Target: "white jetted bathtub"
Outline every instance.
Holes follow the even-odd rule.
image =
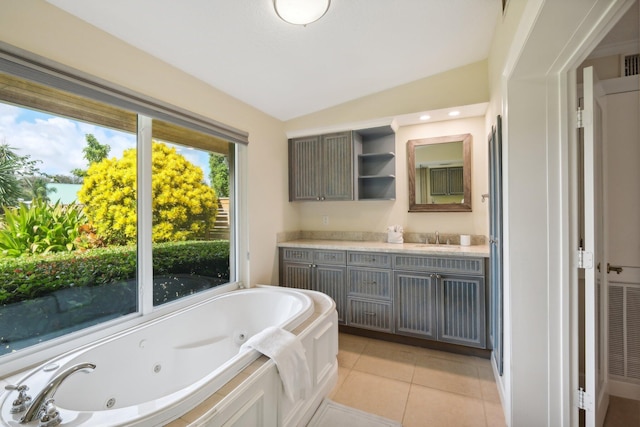
[[[270,360],[234,381],[236,388],[215,401],[192,425],[250,425],[254,422],[267,426],[285,426],[304,425],[337,381],[337,316],[333,300],[316,292],[266,286],[226,293],[85,347],[50,361],[27,374],[17,385],[28,385],[28,393],[33,399],[55,378],[73,366],[85,366],[62,380],[54,396],[53,409],[57,410],[64,426],[161,426],[181,417],[213,395],[260,356],[256,350],[240,351],[240,347],[248,338],[270,326],[277,326],[295,333],[303,344],[312,378],[312,389],[292,401],[285,396],[275,364]],[[18,391],[5,391],[0,399],[2,426],[39,426],[41,416],[28,423],[19,423],[25,412],[11,413],[13,401],[18,397]]]

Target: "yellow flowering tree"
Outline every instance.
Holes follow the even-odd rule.
[[[152,181],[153,241],[157,242],[189,240],[203,236],[214,226],[217,210],[217,198],[214,190],[204,183],[203,171],[165,144],[152,141]],[[85,205],[85,213],[93,224],[98,235],[110,244],[125,244],[134,243],[137,237],[136,214],[137,209],[136,198],[136,148],[124,151],[122,159],[110,158],[93,164],[89,167],[82,188],[78,194],[79,201]]]

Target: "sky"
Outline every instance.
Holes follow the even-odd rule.
[[[21,156],[29,155],[31,159],[40,161],[37,166],[41,172],[51,175],[71,175],[70,171],[76,168],[87,169],[87,162],[84,158],[82,150],[86,145],[85,134],[93,134],[99,142],[110,146],[109,158],[121,158],[124,150],[135,147],[135,135],[61,117],[51,115],[6,104],[0,103],[0,144],[6,144],[15,149],[15,153]],[[175,145],[178,152],[203,170],[206,181],[209,181],[208,153]]]

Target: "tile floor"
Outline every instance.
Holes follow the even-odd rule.
[[[336,402],[401,422],[404,427],[438,427],[443,426],[468,427],[504,427],[505,423],[502,409],[490,362],[484,359],[382,341],[341,333],[339,337],[339,374],[338,383],[329,397]]]

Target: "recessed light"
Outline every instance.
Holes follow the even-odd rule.
[[[421,115],[419,118],[420,120],[425,121],[430,119],[431,117],[428,115]]]
[[[458,111],[452,111],[447,114],[452,117],[460,115],[460,112]]]

